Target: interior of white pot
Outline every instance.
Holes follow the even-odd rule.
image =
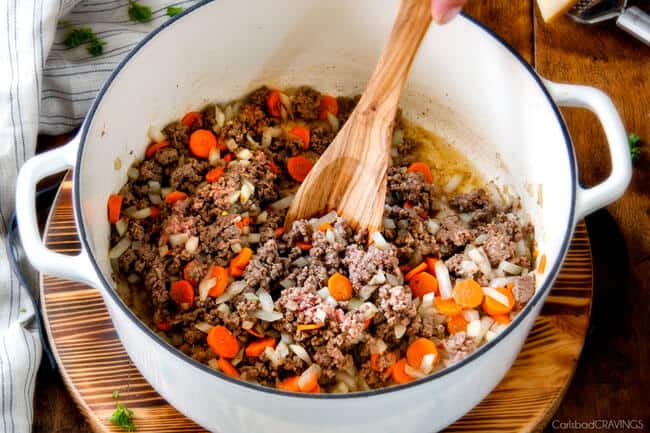
[[[141,157],[148,143],[147,130],[151,124],[161,126],[209,102],[221,102],[240,97],[260,84],[281,87],[307,84],[329,94],[346,95],[361,93],[389,33],[398,1],[348,0],[277,0],[260,2],[252,0],[220,0],[199,7],[155,34],[119,69],[88,119],[78,184],[84,225],[94,256],[109,282],[111,273],[108,257],[109,226],[106,220],[106,199],[126,182],[126,170],[135,158]],[[538,82],[521,62],[485,30],[462,16],[445,27],[431,26],[414,62],[401,104],[407,117],[442,136],[468,156],[487,179],[493,179],[522,197],[524,207],[535,225],[539,251],[546,254],[549,260],[547,270],[553,269],[570,223],[572,169],[565,138],[557,115]],[[118,170],[114,163],[118,158],[121,164]]]

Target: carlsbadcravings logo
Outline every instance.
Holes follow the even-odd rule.
[[[570,420],[566,421],[558,420],[552,420],[551,427],[556,430],[594,430],[598,431],[613,430],[644,430],[644,422],[640,419],[619,419],[615,420],[611,419],[595,419],[595,420],[581,422],[583,421]]]

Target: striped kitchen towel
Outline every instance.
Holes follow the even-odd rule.
[[[14,206],[15,181],[21,165],[35,152],[37,133],[59,134],[73,130],[80,124],[96,93],[109,74],[126,54],[143,36],[168,19],[167,6],[186,8],[199,1],[137,0],[137,4],[149,7],[153,13],[149,22],[143,23],[131,21],[128,11],[133,2],[122,0],[0,0],[0,235],[6,239]],[[0,432],[9,433],[30,432],[32,423],[35,377],[41,358],[42,350],[37,329],[34,325],[34,309],[26,288],[11,272],[7,250],[0,247]],[[96,56],[89,54],[85,45],[70,49],[64,42],[69,30],[81,27],[90,28],[103,43],[103,54]]]

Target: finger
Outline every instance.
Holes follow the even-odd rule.
[[[445,24],[452,20],[461,10],[467,0],[432,0],[432,12],[433,20],[440,24]]]

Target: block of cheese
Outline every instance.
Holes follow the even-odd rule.
[[[576,0],[537,0],[537,3],[543,18],[546,23],[550,23],[558,17],[562,15],[578,2]]]

